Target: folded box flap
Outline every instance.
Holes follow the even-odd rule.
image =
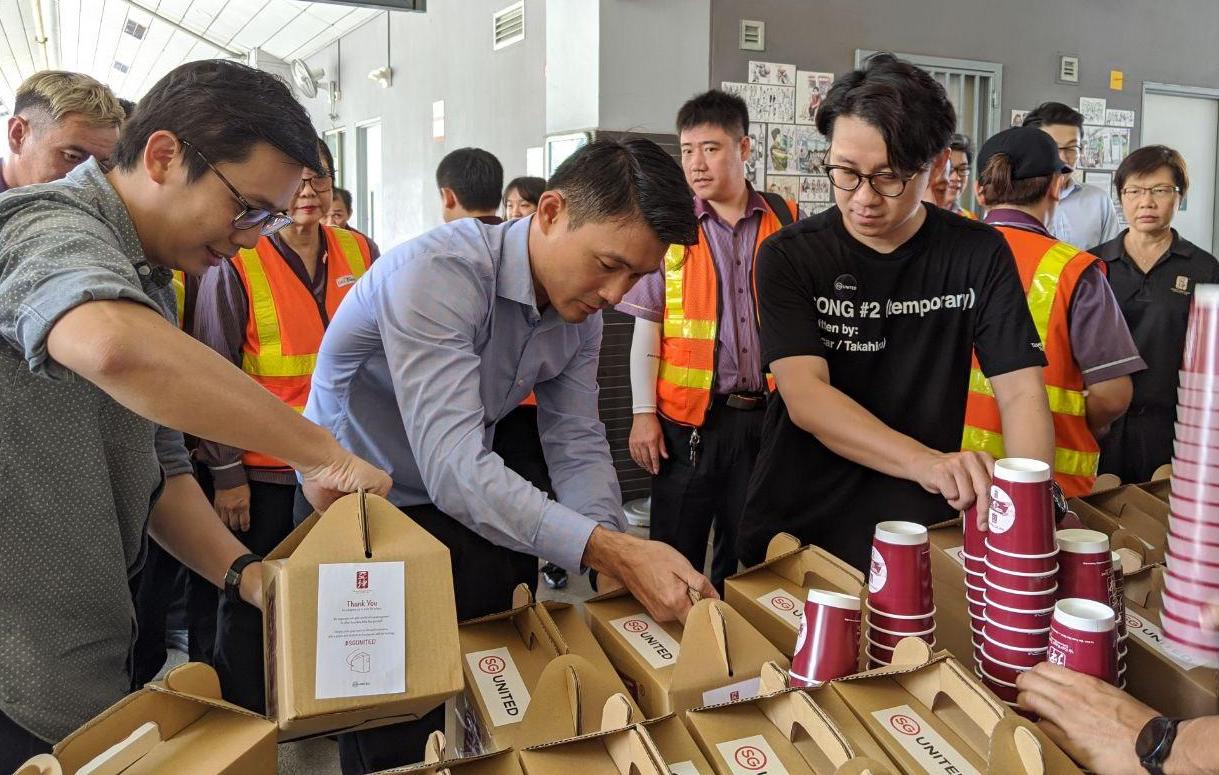
[[[774,661],[785,668],[790,665],[790,661],[743,617],[722,601],[705,599],[699,601],[688,614],[681,640],[681,656],[675,666],[670,686],[670,692],[705,687],[713,683],[723,684],[729,679],[744,680],[758,675],[766,661]]]
[[[606,748],[620,775],[669,775],[669,768],[650,737],[641,726],[636,726],[611,734],[605,741]]]
[[[377,561],[379,550],[392,547],[397,555],[404,550],[417,551],[423,547],[432,548],[441,545],[439,541],[411,519],[403,519],[404,513],[384,498],[373,494],[353,493],[338,499],[327,510],[295,543],[295,548],[283,559],[289,564],[315,565],[320,562],[328,563],[361,560]],[[292,541],[300,529],[306,527],[304,523],[285,540]],[[282,543],[273,554],[281,555]]]
[[[148,684],[146,688],[155,693],[180,697],[208,707],[232,712],[252,719],[273,723],[264,716],[223,700],[218,676],[213,667],[203,663],[188,662],[177,666],[168,671],[162,681]]]
[[[40,754],[28,760],[17,769],[14,775],[63,775],[63,770],[58,760],[52,754]]]
[[[760,703],[762,711],[776,728],[792,743],[796,743],[801,736],[807,737],[835,768],[847,763],[855,753],[849,741],[828,716],[815,703],[810,695],[801,691],[794,691],[783,695],[763,699]]]
[[[1033,731],[1022,723],[1018,717],[1008,715],[997,723],[991,732],[991,742],[988,757],[988,775],[1046,775],[1047,771],[1043,748]]]
[[[585,658],[572,654],[555,657],[544,669],[534,688],[531,701],[514,739],[517,746],[523,748],[551,741],[576,737],[601,730],[601,715],[612,698],[626,706],[626,719],[621,726],[642,720],[643,715],[634,701],[620,694],[622,686],[615,677],[599,671]]]

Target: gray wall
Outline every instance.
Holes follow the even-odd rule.
[[[474,145],[494,153],[504,165],[506,180],[526,172],[526,147],[543,145],[545,126],[545,0],[526,0],[526,40],[498,51],[491,50],[491,14],[509,4],[509,0],[464,0],[429,3],[428,13],[390,13],[393,84],[386,90],[367,78],[368,72],[386,64],[386,16],[379,16],[308,60],[311,66],[326,68],[326,80],[338,77],[343,95],[337,106],[338,120],[330,121],[326,99],[304,100],[319,131],[339,126],[349,128],[345,161],[348,187],[355,186],[355,123],[381,118],[384,229],[377,239],[383,251],[441,222],[434,175],[437,163],[449,150]],[[432,140],[432,102],[445,100],[445,140]],[[342,62],[338,71],[338,45]]]
[[[1215,56],[1215,32],[1219,27],[1219,4],[1212,0],[1177,0],[1151,4],[1138,0],[984,0],[712,0],[711,83],[743,80],[749,59],[796,64],[799,68],[840,72],[851,69],[856,48],[995,62],[1004,65],[1001,117],[1005,126],[1012,109],[1028,109],[1045,100],[1077,105],[1079,97],[1105,97],[1112,108],[1140,110],[1143,81],[1210,87],[1219,86],[1219,57]],[[738,31],[740,18],[766,21],[766,52],[738,51]],[[1080,85],[1057,84],[1055,80],[1060,54],[1081,56]],[[1111,68],[1125,71],[1125,89],[1119,92],[1108,89]],[[1138,143],[1138,125],[1131,143]]]

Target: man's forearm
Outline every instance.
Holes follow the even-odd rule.
[[[1039,395],[1020,395],[1000,405],[1005,455],[1009,457],[1029,458],[1043,461],[1052,467],[1054,463],[1055,441],[1053,423],[1043,392]]]
[[[223,586],[224,576],[234,560],[248,551],[220,521],[208,500],[192,476],[184,474],[168,478],[162,495],[153,510],[150,519],[149,534],[171,554],[189,568],[219,587]]]
[[[1212,775],[1219,771],[1219,746],[1214,742],[1219,736],[1219,716],[1206,716],[1183,722],[1178,728],[1178,734],[1173,746],[1172,751],[1163,768],[1165,775]]]

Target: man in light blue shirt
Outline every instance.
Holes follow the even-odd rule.
[[[1049,230],[1056,239],[1086,250],[1112,240],[1120,231],[1116,210],[1108,191],[1089,185],[1071,181],[1061,194]],[[1026,115],[1023,125],[1038,127],[1054,138],[1064,162],[1073,168],[1079,164],[1084,116],[1070,106],[1056,102],[1045,102]]]
[[[681,617],[689,609],[689,589],[715,598],[712,584],[670,546],[627,535],[615,472],[597,408],[597,365],[602,336],[601,309],[615,305],[638,279],[658,269],[669,243],[691,244],[697,237],[697,224],[682,171],[654,142],[637,140],[596,142],[580,150],[556,171],[533,216],[496,226],[465,218],[442,226],[385,254],[356,285],[335,314],[320,349],[305,416],[330,429],[345,447],[384,467],[394,480],[389,499],[450,547],[459,619],[509,609],[513,586],[537,569],[530,555],[542,555],[574,573],[589,567],[601,573],[601,589],[624,584],[659,621]],[[427,734],[442,726],[443,708],[419,721],[340,737],[340,757],[344,773],[362,773],[421,760]],[[491,450],[496,423],[533,391],[537,393],[539,430],[557,501],[509,470]]]

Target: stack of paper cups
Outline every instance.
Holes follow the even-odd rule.
[[[896,644],[904,637],[919,637],[934,647],[935,611],[933,600],[929,539],[926,527],[912,522],[889,521],[878,524],[875,529],[869,576],[869,590],[866,635],[869,667],[877,667],[890,664]]]
[[[1116,620],[1117,641],[1118,683],[1119,688],[1126,689],[1126,664],[1128,631],[1125,615],[1124,594],[1124,574],[1121,557],[1117,552],[1111,552],[1112,571],[1111,582],[1110,606],[1114,611]]]
[[[979,528],[976,505],[965,512],[963,518],[963,552],[966,594],[975,666],[975,671],[980,677],[981,652],[985,619],[985,532]]]
[[[1197,285],[1194,292],[1179,383],[1171,488],[1168,548],[1161,617],[1166,639],[1175,647],[1206,666],[1219,667],[1219,632],[1202,627],[1201,618],[1202,607],[1219,602],[1219,285]]]
[[[1016,677],[1047,658],[1051,622],[1058,590],[1058,547],[1055,540],[1050,467],[1042,461],[1008,457],[995,463],[987,532],[984,542],[984,624],[979,666],[983,682],[1004,701],[1011,704],[1016,702]]]

